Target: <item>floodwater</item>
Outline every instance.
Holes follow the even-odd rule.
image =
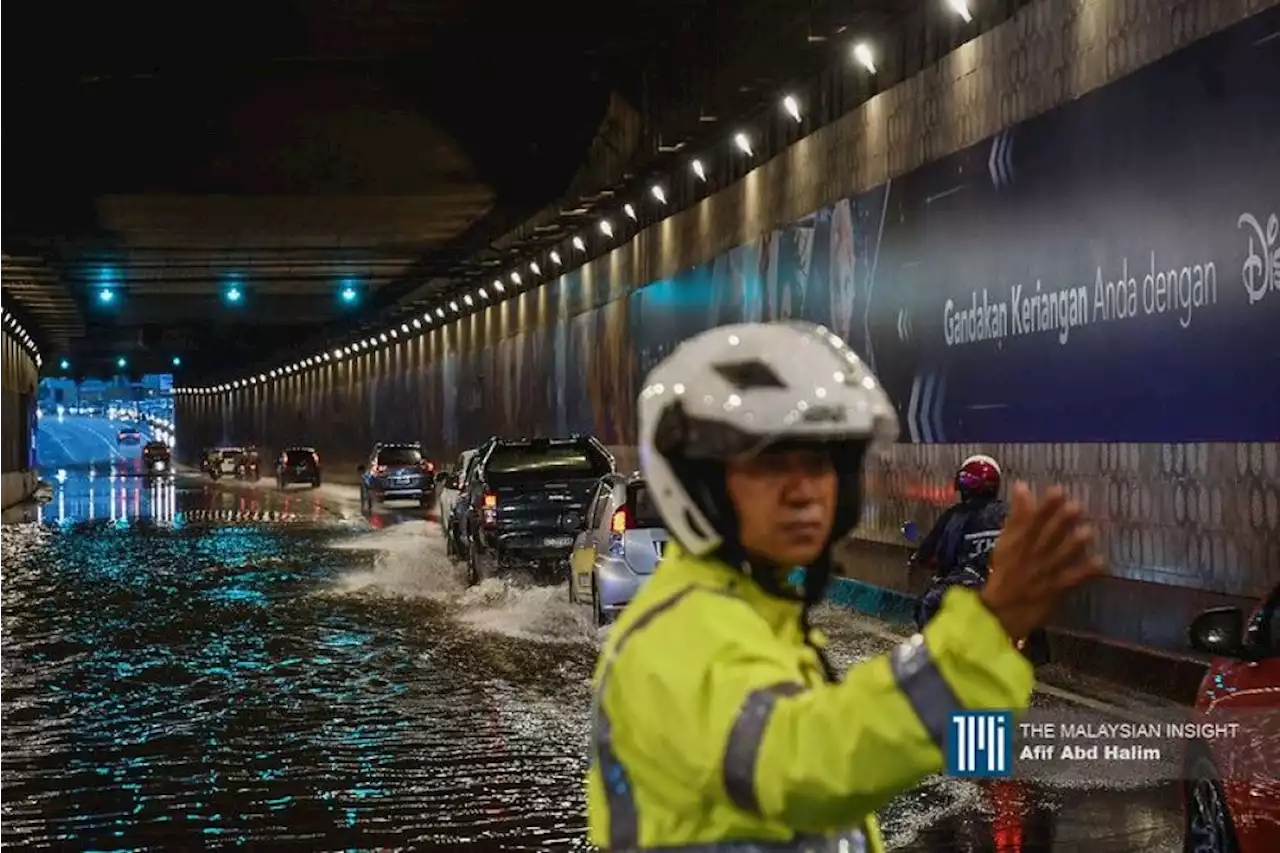
[[[436,525],[417,510],[380,509],[371,519],[359,515],[353,491],[337,486],[279,494],[270,485],[210,484],[185,475],[166,482],[74,471],[64,477],[50,503],[3,528],[3,841],[18,847],[83,850],[298,849],[529,850],[586,848],[582,780],[588,756],[587,683],[600,639],[586,609],[570,605],[564,588],[519,588],[494,580],[469,590],[445,556]],[[938,778],[896,801],[882,816],[891,848],[929,850],[1170,850],[1179,848],[1176,806],[1169,790],[1099,791],[991,786]],[[838,659],[845,664],[887,648],[892,641],[849,616],[827,611]]]

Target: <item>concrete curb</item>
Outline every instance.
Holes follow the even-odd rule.
[[[1192,704],[1208,666],[1207,659],[1128,644],[1100,636],[1050,627],[1048,631],[1052,661],[1081,674],[1110,681],[1181,704]],[[908,634],[913,630],[914,596],[845,577],[832,579],[826,598],[827,602],[905,629]],[[798,570],[791,577],[792,582],[803,583],[804,570]]]

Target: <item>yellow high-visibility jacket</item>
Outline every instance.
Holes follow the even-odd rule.
[[[972,590],[954,588],[924,632],[889,654],[853,666],[839,684],[826,682],[817,649],[825,642],[816,630],[804,637],[801,604],[769,595],[748,577],[717,560],[692,558],[672,544],[662,564],[611,629],[594,676],[592,764],[586,781],[591,842],[612,851],[664,848],[731,850],[779,849],[881,851],[883,844],[873,812],[944,766],[943,744],[952,711],[1026,708],[1034,685],[1034,671]]]

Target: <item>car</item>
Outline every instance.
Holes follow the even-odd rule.
[[[462,540],[459,534],[458,516],[454,512],[461,491],[468,478],[472,464],[477,456],[477,449],[470,449],[462,452],[454,469],[445,473],[437,482],[437,493],[438,515],[446,545],[446,554],[451,557],[462,555]]]
[[[568,565],[576,534],[582,529],[584,511],[600,480],[617,469],[611,452],[595,437],[575,436],[567,438],[491,439],[481,447],[461,497],[460,523],[464,532],[469,584],[512,570],[530,571],[538,581],[557,583],[568,579]]]
[[[124,427],[119,430],[117,434],[117,441],[118,445],[137,445],[141,443],[141,433],[136,427]]]
[[[312,488],[318,488],[321,484],[321,475],[320,458],[318,452],[312,447],[297,446],[287,448],[280,454],[276,466],[277,487],[282,490],[294,483],[309,483]]]
[[[643,477],[612,474],[601,479],[587,507],[584,529],[576,537],[571,558],[570,601],[592,605],[595,624],[601,626],[613,621],[631,600],[644,582],[653,574],[665,550],[669,536]]]
[[[1247,617],[1242,608],[1224,607],[1206,610],[1193,620],[1188,631],[1191,647],[1214,657],[1197,692],[1191,721],[1198,723],[1239,723],[1238,736],[1193,741],[1186,750],[1183,789],[1185,850],[1209,853],[1273,853],[1280,850],[1280,585],[1276,586]]]
[[[173,474],[171,455],[171,451],[168,445],[162,441],[150,441],[144,445],[142,452],[142,463],[144,476],[161,476]]]
[[[374,446],[367,465],[361,465],[358,470],[361,477],[360,495],[362,509],[372,512],[375,502],[390,500],[412,500],[418,502],[419,506],[426,507],[433,503],[435,495],[435,465],[424,456],[420,443],[379,443]]]
[[[225,475],[237,476],[241,466],[241,459],[245,453],[244,449],[239,447],[217,447],[206,449],[202,458],[201,468],[211,479],[216,480]]]

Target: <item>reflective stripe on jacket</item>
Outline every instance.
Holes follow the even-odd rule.
[[[693,558],[672,546],[659,568],[611,629],[594,677],[592,765],[586,782],[590,841],[608,850],[758,851],[789,850],[879,852],[884,848],[873,812],[944,765],[942,747],[954,709],[1025,709],[1033,687],[1033,671],[973,591],[954,589],[924,633],[889,654],[853,666],[840,684],[825,681],[817,647],[825,642],[817,630],[804,637],[800,603],[772,597],[744,575],[715,560]]]

